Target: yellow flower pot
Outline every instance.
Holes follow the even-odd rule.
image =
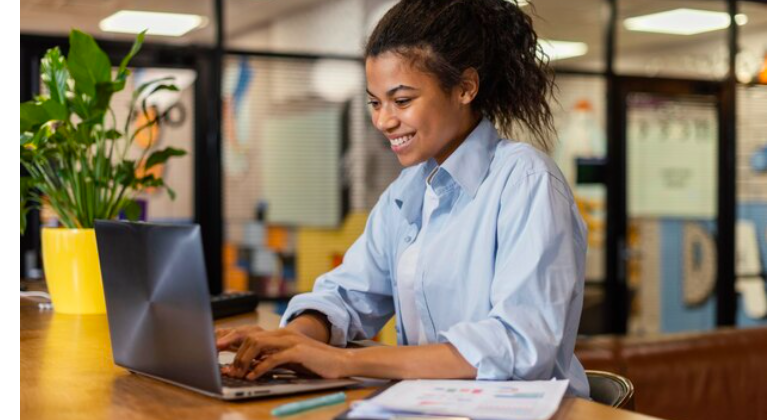
[[[75,229],[43,228],[42,233],[42,252],[44,269],[48,288],[56,313],[75,314],[106,314],[106,309],[94,229]]]

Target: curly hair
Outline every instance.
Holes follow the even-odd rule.
[[[533,134],[537,146],[548,152],[552,149],[555,132],[549,101],[554,98],[555,91],[554,74],[548,64],[548,56],[539,48],[537,36],[532,26],[532,19],[514,3],[504,0],[401,0],[384,15],[371,34],[365,48],[365,59],[389,52],[395,53],[407,59],[418,69],[432,74],[439,80],[441,88],[447,92],[460,83],[465,69],[472,68],[477,71],[480,79],[479,91],[472,104],[473,111],[493,121],[505,136],[514,135],[520,127]]]

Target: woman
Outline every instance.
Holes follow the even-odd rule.
[[[402,165],[407,167],[382,195],[370,215],[364,232],[348,251],[341,266],[317,279],[313,291],[293,298],[280,324],[285,328],[266,332],[255,326],[217,331],[219,350],[238,349],[233,365],[224,369],[225,374],[252,379],[279,365],[299,365],[326,378],[357,376],[392,378],[468,378],[499,380],[570,379],[569,393],[587,397],[588,387],[584,370],[573,353],[582,303],[587,232],[565,180],[551,159],[527,144],[500,139],[493,122],[507,133],[519,125],[533,132],[546,149],[554,129],[547,99],[555,87],[539,51],[530,18],[511,2],[500,0],[403,0],[390,10],[377,25],[366,46],[367,91],[374,126],[386,136]],[[395,313],[400,346],[359,349],[342,349],[347,341],[373,337]]]

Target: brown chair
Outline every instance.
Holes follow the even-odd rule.
[[[590,388],[590,397],[593,401],[610,406],[614,408],[621,408],[634,409],[634,387],[631,381],[623,376],[604,371],[592,370],[586,370]]]

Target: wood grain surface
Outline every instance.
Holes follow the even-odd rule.
[[[20,370],[21,418],[26,420],[43,419],[119,419],[123,420],[144,419],[194,420],[203,419],[236,420],[269,419],[271,410],[281,404],[335,392],[330,390],[291,396],[256,399],[240,402],[225,402],[155,380],[132,374],[113,364],[106,315],[65,315],[39,310],[36,305],[24,299],[20,305]],[[638,414],[575,398],[564,400],[554,420],[635,420],[650,418]],[[287,417],[290,420],[330,419],[348,408],[350,402],[365,398],[378,388],[372,386],[346,390],[348,402]],[[233,326],[259,322],[264,327],[277,326],[277,319],[263,313],[259,318],[258,313],[229,318],[218,322],[217,326]]]

